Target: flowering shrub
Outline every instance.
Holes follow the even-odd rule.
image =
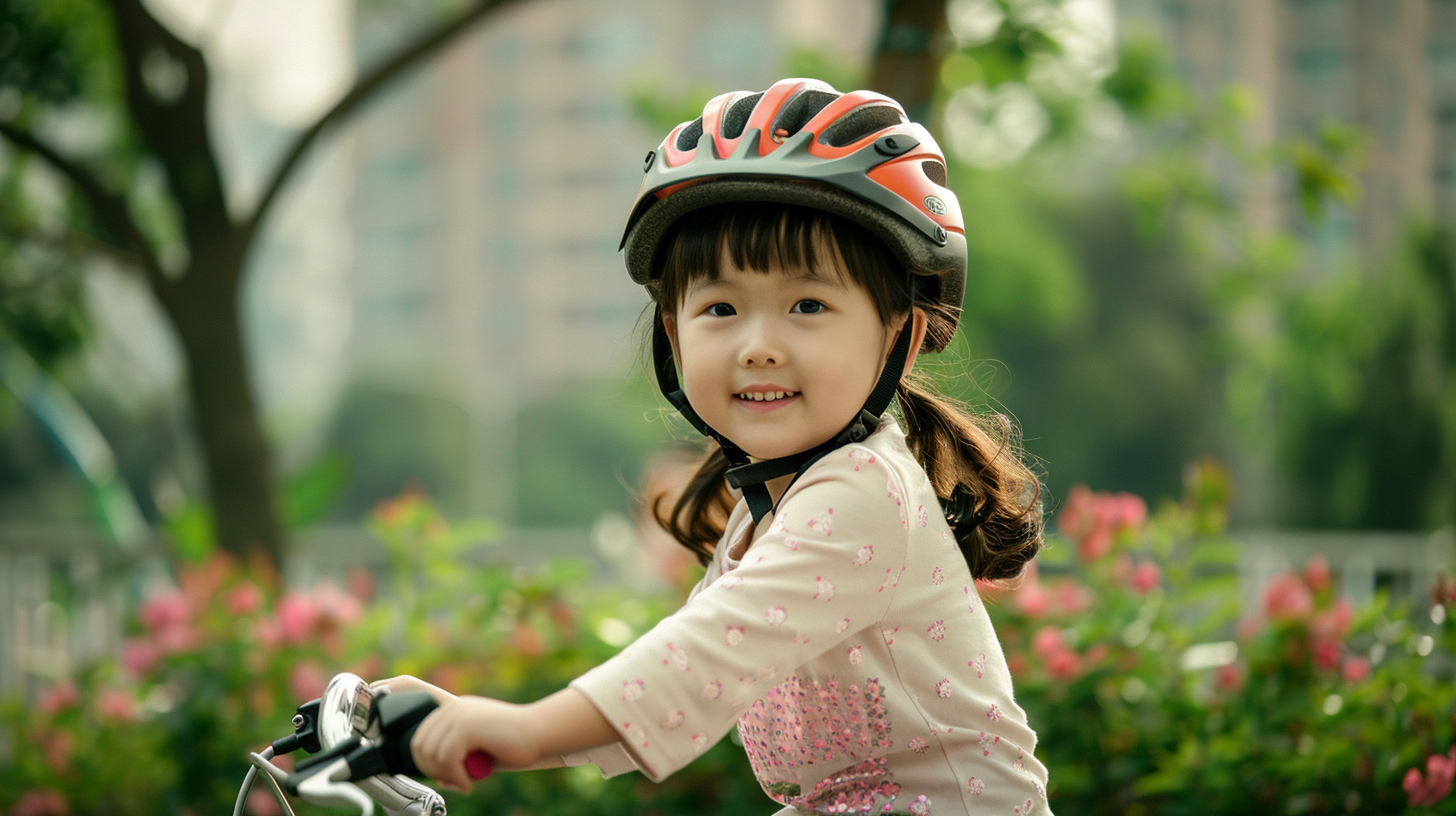
[[[375,576],[357,569],[340,582],[323,581],[309,588],[280,590],[272,576],[252,574],[223,554],[180,568],[175,582],[154,586],[140,605],[115,658],[40,692],[34,701],[11,699],[0,710],[0,753],[0,812],[20,816],[80,816],[84,814],[229,814],[247,768],[247,753],[289,732],[295,706],[318,696],[333,673],[348,670],[369,680],[408,672],[454,690],[522,701],[546,695],[617,651],[615,647],[671,611],[671,600],[640,599],[619,591],[586,590],[584,567],[564,561],[530,573],[487,563],[468,563],[476,547],[495,533],[490,525],[449,526],[423,497],[407,495],[381,505],[369,523],[392,559],[388,592],[377,593]],[[499,775],[481,786],[477,797],[446,794],[452,816],[475,813],[617,814],[655,808],[660,813],[740,812],[761,795],[740,753],[725,741],[678,778],[657,786],[634,774],[607,781],[591,768]],[[260,783],[249,800],[250,814],[274,816],[280,809]]]
[[[1320,556],[1264,586],[1257,609],[1240,606],[1236,571],[1237,551],[1220,536],[1226,490],[1216,467],[1191,470],[1188,497],[1149,516],[1140,498],[1072,489],[1056,518],[1059,535],[1014,591],[981,585],[1016,682],[1017,696],[1039,734],[1038,755],[1049,766],[1051,803],[1058,814],[1147,813],[1456,813],[1456,797],[1449,797],[1456,746],[1456,701],[1450,657],[1456,650],[1456,584],[1444,579],[1413,613],[1392,609],[1383,595],[1367,609],[1356,610],[1336,592],[1328,563]]]
[[[1059,533],[1014,590],[981,584],[1051,778],[1049,793],[1056,813],[1456,813],[1456,708],[1450,656],[1456,652],[1456,582],[1443,578],[1413,619],[1381,600],[1361,610],[1336,595],[1330,566],[1320,557],[1268,583],[1254,609],[1239,604],[1234,547],[1221,539],[1223,490],[1216,469],[1195,470],[1187,499],[1150,513],[1138,497],[1074,489],[1056,517]],[[420,496],[407,495],[381,505],[369,523],[393,561],[381,590],[372,574],[358,569],[340,580],[288,591],[220,556],[180,569],[175,584],[158,585],[143,599],[117,658],[0,709],[0,746],[9,746],[10,762],[0,766],[0,811],[20,816],[229,812],[247,766],[246,753],[288,732],[291,712],[341,669],[371,678],[409,672],[456,691],[524,701],[546,695],[605,659],[672,609],[676,599],[652,599],[587,585],[583,566],[561,561],[535,571],[513,570],[481,558],[479,544],[496,533],[488,526],[452,527]],[[495,776],[468,798],[446,793],[452,814],[762,813],[765,801],[740,750],[726,740],[661,786],[634,774],[603,781],[592,767]],[[274,801],[258,789],[248,806],[256,816],[277,814]]]

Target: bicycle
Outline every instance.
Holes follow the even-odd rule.
[[[359,677],[345,671],[332,678],[321,697],[299,706],[292,720],[294,732],[274,741],[260,753],[248,754],[253,766],[247,771],[232,816],[242,816],[244,805],[260,770],[286,815],[294,816],[288,795],[316,804],[358,806],[361,816],[371,816],[376,802],[391,816],[445,816],[446,808],[441,794],[411,778],[421,776],[410,751],[410,740],[422,720],[438,705],[428,693],[375,690]],[[485,779],[492,771],[491,758],[478,750],[466,759],[466,770],[474,780]],[[312,755],[298,764],[292,773],[273,765],[272,758],[300,749]]]

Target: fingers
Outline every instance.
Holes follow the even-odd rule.
[[[424,719],[411,740],[411,751],[421,772],[445,786],[466,794],[472,789],[474,782],[465,770],[465,759],[471,749],[468,730],[460,725],[459,720],[438,709]]]

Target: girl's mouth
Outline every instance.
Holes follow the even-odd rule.
[[[746,392],[734,394],[734,401],[740,406],[747,410],[755,412],[771,412],[790,405],[799,397],[801,392],[793,391],[766,391],[762,392]]]
[[[753,402],[771,402],[785,399],[791,397],[797,396],[800,392],[792,391],[771,391],[767,392],[747,392],[736,394],[733,396],[740,401]]]

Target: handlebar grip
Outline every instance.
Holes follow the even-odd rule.
[[[474,751],[468,755],[465,761],[465,767],[467,772],[472,779],[478,781],[489,777],[493,771],[493,760],[489,755],[481,751]]]

